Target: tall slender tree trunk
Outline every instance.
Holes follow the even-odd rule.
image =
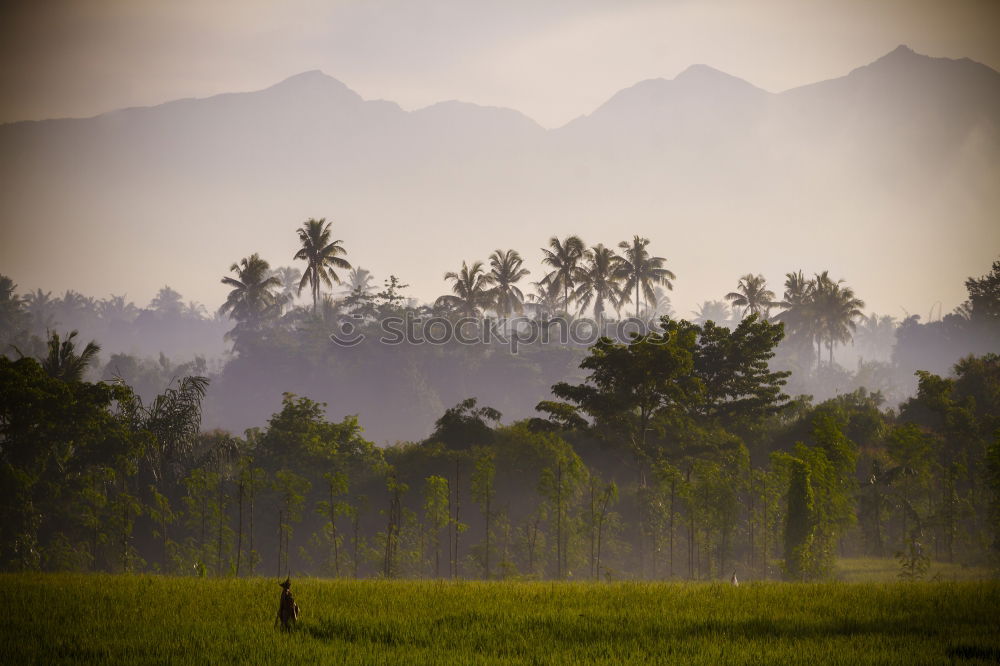
[[[456,455],[455,482],[455,503],[454,538],[454,548],[452,560],[452,578],[458,578],[460,573],[459,558],[459,550],[460,532],[459,528],[460,514],[460,460]]]
[[[676,478],[671,478],[670,503],[669,536],[669,577],[673,579],[674,573],[674,548],[675,522]]]
[[[251,578],[254,574],[256,563],[254,553],[254,508],[255,486],[252,482],[250,487],[249,504],[248,508],[249,512],[249,522],[248,526],[249,532],[249,550],[248,554],[249,562],[249,571]],[[251,482],[253,472],[251,469]]]
[[[562,580],[562,469],[561,460],[557,462],[556,486],[557,504],[557,578]]]
[[[488,488],[485,501],[486,511],[485,521],[486,525],[486,533],[485,544],[486,548],[485,555],[485,567],[487,580],[491,579],[490,556],[490,548],[491,542],[490,538],[491,534],[491,514],[490,488],[491,484],[488,482]]]
[[[330,510],[331,532],[331,538],[333,550],[334,566],[334,572],[336,577],[340,577],[339,545],[336,524],[336,512],[334,502],[333,488],[331,483],[330,494]]]
[[[766,474],[762,480],[762,500],[763,504],[762,509],[762,518],[763,522],[762,537],[762,561],[764,578],[766,578],[768,574],[768,531],[767,508],[768,508]]]
[[[240,574],[243,536],[243,509],[245,489],[245,481],[241,480],[239,486],[238,530],[236,554],[236,561],[235,576],[238,578]]]
[[[218,527],[217,561],[216,566],[216,577],[222,576],[223,557],[223,539],[224,517],[224,478],[220,469],[219,479],[218,496],[218,512],[219,516]]]
[[[278,537],[279,535],[278,543],[277,574],[280,580],[282,568],[282,563],[283,533],[283,512],[279,509],[279,530]]]
[[[360,536],[360,512],[359,507],[355,510],[352,525],[353,529],[352,552],[352,577],[357,580],[358,576],[358,564]]]
[[[754,510],[753,477],[753,469],[751,464],[749,471],[749,489],[748,527],[748,537],[749,559],[748,566],[750,570],[753,570],[754,560]]]

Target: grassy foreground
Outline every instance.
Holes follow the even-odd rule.
[[[217,580],[131,576],[71,575],[0,575],[0,654],[6,664],[57,663],[213,663],[577,663],[672,662],[688,664],[859,663],[939,664],[995,663],[1000,657],[1000,582],[757,584],[614,583],[515,583],[297,580],[292,586],[304,614],[296,631],[285,635],[272,627],[280,589],[273,579]]]

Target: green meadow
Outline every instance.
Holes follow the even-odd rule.
[[[0,653],[5,664],[60,663],[127,664],[323,663],[560,664],[576,663],[791,664],[950,664],[994,663],[1000,659],[1000,582],[966,581],[859,583],[746,583],[736,587],[720,583],[589,583],[295,580],[292,587],[303,614],[295,630],[286,634],[273,626],[280,587],[271,579],[207,579],[136,576],[47,574],[0,575]]]

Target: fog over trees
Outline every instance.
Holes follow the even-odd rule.
[[[940,320],[924,323],[864,313],[864,300],[832,273],[788,272],[781,301],[760,276],[744,274],[724,301],[707,301],[690,320],[663,315],[665,292],[652,286],[682,281],[639,235],[618,244],[621,254],[575,237],[551,239],[543,255],[551,268],[526,299],[518,284],[529,279],[516,250],[496,250],[489,262],[463,260],[461,270],[443,272],[445,293],[428,306],[405,296],[407,285],[391,275],[380,290],[332,235],[330,222],[310,219],[299,231],[306,271],[272,266],[257,253],[236,261],[220,279],[231,291],[215,316],[165,286],[145,310],[114,296],[100,302],[71,292],[56,298],[0,277],[0,340],[3,344],[0,455],[4,478],[2,564],[7,569],[147,570],[205,575],[313,573],[340,576],[615,578],[720,577],[735,566],[747,576],[805,579],[829,575],[835,555],[898,555],[902,574],[919,578],[929,558],[978,564],[996,562],[1000,497],[1000,403],[1000,260],[985,275],[966,280],[968,300]],[[223,360],[175,362],[119,352],[101,359],[101,346],[76,332],[84,325],[128,341],[152,317],[180,335],[213,329],[231,345]],[[875,358],[844,369],[833,350],[856,341]],[[560,332],[590,330],[600,322],[612,337],[559,339]],[[631,307],[652,327],[620,329]],[[376,447],[373,432],[395,443]],[[292,299],[304,290],[310,298],[299,306]]]

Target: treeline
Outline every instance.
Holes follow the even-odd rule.
[[[613,246],[587,245],[579,237],[552,238],[541,253],[546,273],[531,277],[518,250],[497,250],[483,261],[467,261],[444,277],[453,290],[430,303],[420,304],[407,295],[407,285],[392,274],[380,287],[369,271],[348,262],[344,244],[332,239],[331,224],[311,219],[299,229],[301,249],[294,259],[303,268],[273,267],[257,254],[239,260],[223,280],[231,289],[222,311],[210,312],[165,286],[144,309],[117,295],[99,300],[68,291],[60,297],[38,290],[21,295],[13,281],[0,275],[0,349],[7,355],[43,356],[49,331],[80,331],[81,340],[98,339],[106,353],[91,369],[90,379],[124,378],[145,400],[151,400],[173,379],[193,373],[213,378],[204,406],[204,423],[239,432],[251,425],[260,425],[286,390],[329,403],[338,415],[360,414],[369,437],[382,444],[426,434],[443,410],[472,394],[514,419],[530,417],[537,398],[557,382],[580,378],[576,368],[586,352],[586,346],[554,343],[522,345],[516,355],[503,345],[406,345],[394,347],[376,343],[388,317],[457,319],[472,314],[502,324],[519,315],[536,322],[559,316],[572,321],[586,315],[605,324],[635,315],[653,321],[665,314],[675,317],[667,293],[677,278],[655,254],[648,240],[636,237]],[[745,274],[721,300],[706,301],[686,318],[702,326],[709,321],[732,329],[749,314],[784,323],[786,336],[775,350],[772,368],[792,371],[786,390],[791,395],[807,394],[821,400],[862,388],[881,394],[893,408],[916,392],[915,370],[947,374],[958,357],[998,351],[996,326],[971,301],[997,287],[1000,263],[987,275],[966,281],[971,298],[954,312],[924,323],[915,315],[902,320],[866,312],[855,290],[829,273],[788,272],[782,289],[770,289],[762,275]],[[334,346],[328,336],[348,318],[369,338],[355,349]],[[296,305],[296,297],[308,295],[308,305]]]
[[[880,409],[880,396],[860,391],[815,405],[784,394],[788,373],[768,368],[785,327],[751,315],[734,328],[662,318],[662,329],[623,343],[601,340],[584,357],[579,381],[556,384],[533,418],[501,426],[502,413],[471,398],[443,412],[428,439],[379,449],[364,439],[357,418],[329,421],[322,404],[289,393],[265,427],[237,436],[221,431],[201,432],[200,420],[207,379],[187,376],[146,402],[123,382],[83,382],[82,369],[97,350],[52,336],[43,360],[0,358],[0,564],[7,570],[147,571],[218,576],[309,574],[337,576],[596,579],[716,578],[738,570],[743,577],[821,578],[829,573],[837,555],[899,556],[902,573],[919,578],[930,558],[974,564],[997,563],[1000,546],[1000,357],[992,354],[959,362],[952,378],[921,373],[918,393],[897,412]]]

